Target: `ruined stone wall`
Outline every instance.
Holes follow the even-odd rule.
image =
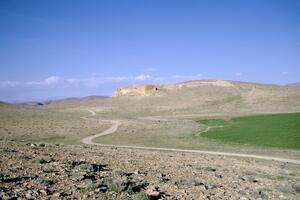
[[[119,96],[134,95],[138,95],[143,96],[150,95],[154,93],[159,90],[159,87],[156,85],[139,85],[137,86],[121,88],[117,88],[115,91],[115,96]]]

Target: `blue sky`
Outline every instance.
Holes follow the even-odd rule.
[[[237,80],[266,83],[283,84],[300,81],[300,0],[228,0],[224,1],[218,0],[111,0],[106,1],[102,0],[28,0],[24,1],[10,0],[1,0],[0,5],[0,100],[9,101],[26,101],[90,95],[111,95],[115,87],[143,83],[164,83],[182,81],[194,79],[216,79]]]

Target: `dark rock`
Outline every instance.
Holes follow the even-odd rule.
[[[3,177],[3,175],[0,179],[0,182],[7,183],[20,182],[31,178],[33,177],[15,177],[11,178],[6,176]]]
[[[167,175],[163,174],[160,174],[160,175],[159,179],[160,183],[165,183],[169,181],[170,181],[170,179]]]
[[[140,181],[134,184],[134,187],[133,185],[132,190],[134,193],[139,192],[143,189],[145,189],[145,187],[149,184],[145,183],[147,182],[143,180],[141,181]]]
[[[74,168],[79,165],[87,163],[85,161],[79,160],[73,160],[75,161],[70,161],[70,163],[72,167],[73,168]]]
[[[194,186],[201,186],[205,184],[202,182],[195,181],[194,184]]]
[[[42,157],[35,159],[35,162],[42,164],[46,163],[50,163],[54,161],[55,161],[52,157],[46,156],[44,157]]]
[[[70,195],[72,195],[72,191],[68,191],[66,192],[62,192],[60,193],[60,197],[72,196]]]
[[[8,191],[9,190],[5,187],[0,187],[0,192],[4,192],[4,193]]]
[[[57,189],[53,186],[48,186],[46,189],[48,195],[49,195],[53,194],[56,190]]]
[[[71,163],[70,163],[72,167],[73,168],[77,167],[78,165],[80,169],[87,172],[98,172],[104,170],[105,167],[107,167],[107,165],[94,164],[88,163],[84,161],[78,160],[80,161],[76,160],[75,161],[71,161]]]
[[[108,190],[108,186],[106,185],[100,185],[99,187],[95,189],[96,194],[97,193],[102,192],[106,192]]]
[[[46,173],[57,173],[61,171],[57,169],[47,168],[48,169],[43,169],[43,172]]]
[[[120,175],[128,177],[132,176],[134,173],[122,172]]]

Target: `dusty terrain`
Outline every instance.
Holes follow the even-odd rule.
[[[0,194],[2,198],[11,197],[18,197],[30,199],[79,199],[86,198],[91,199],[95,198],[104,199],[156,199],[272,199],[299,199],[300,182],[300,175],[299,166],[280,162],[258,160],[245,158],[241,159],[231,157],[183,153],[148,151],[89,146],[88,147],[80,146],[35,145],[28,143],[1,142],[1,173]]]
[[[186,82],[170,85],[135,86],[118,90],[117,97],[107,98],[90,98],[51,102],[50,104],[24,105],[12,105],[0,103],[1,166],[0,195],[3,199],[17,197],[32,199],[66,199],[79,198],[126,199],[130,198],[141,199],[286,199],[299,199],[299,165],[289,163],[242,157],[222,156],[197,153],[191,151],[214,151],[235,154],[248,154],[266,157],[275,157],[300,161],[300,151],[293,150],[259,147],[258,146],[225,144],[197,137],[197,135],[208,128],[196,122],[200,119],[239,116],[266,113],[300,112],[300,87],[281,86],[239,82],[206,80]],[[144,150],[130,148],[100,147],[93,145],[85,146],[82,142],[91,144],[98,143],[117,146],[131,146],[148,147]],[[185,149],[190,151],[180,152],[152,151],[150,148]],[[98,133],[102,137],[95,137]]]

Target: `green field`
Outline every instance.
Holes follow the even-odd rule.
[[[200,120],[199,123],[204,124],[211,127],[209,131],[201,134],[200,135],[205,138],[214,139],[228,143],[234,143],[253,144],[257,145],[275,147],[295,149],[300,149],[300,113],[290,113],[286,114],[282,114],[260,115],[252,116],[240,117],[229,119],[216,119]]]

